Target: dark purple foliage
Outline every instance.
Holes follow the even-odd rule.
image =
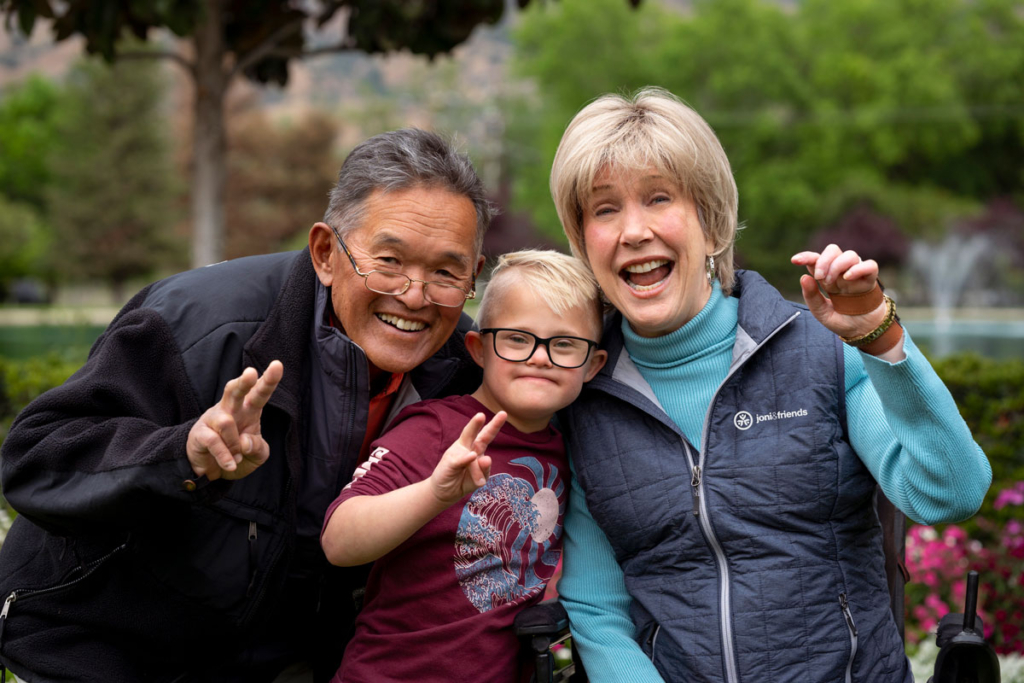
[[[892,218],[879,213],[867,205],[862,204],[855,207],[847,213],[833,226],[820,231],[810,238],[810,248],[819,252],[830,244],[834,243],[844,250],[854,250],[864,258],[874,259],[881,267],[901,265],[907,258],[910,247],[910,241]]]

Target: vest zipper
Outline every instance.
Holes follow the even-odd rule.
[[[693,511],[694,516],[699,516],[700,512],[700,494],[701,472],[700,466],[698,465],[693,467],[692,473],[691,484],[693,491],[694,510]]]
[[[705,496],[699,495],[706,480],[702,476],[707,448],[709,427],[714,408],[721,390],[733,375],[754,353],[791,322],[799,316],[798,311],[777,327],[748,353],[733,362],[726,376],[716,390],[709,404],[702,430],[702,448],[698,455],[698,462],[694,463],[689,444],[684,437],[683,442],[691,470],[697,483],[694,488],[696,512],[706,539],[714,555],[722,579],[719,597],[720,626],[725,674],[725,683],[739,683],[738,669],[731,618],[731,578],[725,554],[711,525]]]
[[[839,602],[849,630],[851,643],[851,650],[845,674],[845,683],[852,683],[852,667],[858,648],[858,632],[850,610],[846,593],[839,593]]]

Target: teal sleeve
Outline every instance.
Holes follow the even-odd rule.
[[[848,428],[851,445],[871,472],[887,497],[912,520],[924,524],[959,521],[971,516],[978,510],[991,482],[992,472],[988,459],[974,440],[949,391],[908,335],[904,334],[905,359],[892,364],[844,345]]]
[[[629,613],[631,598],[626,589],[623,574],[608,540],[588,511],[585,497],[573,473],[569,507],[565,517],[563,543],[563,572],[557,586],[560,599],[568,612],[574,645],[578,650],[591,683],[659,683],[663,680],[652,663],[642,651],[634,639],[634,625]]]

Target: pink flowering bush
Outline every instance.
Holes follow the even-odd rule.
[[[950,524],[941,529],[927,526],[912,526],[907,537],[907,565],[912,581],[906,586],[907,606],[906,635],[909,643],[916,644],[933,632],[940,619],[949,612],[963,612],[967,571],[978,570],[980,577],[978,612],[985,624],[985,636],[1000,654],[1024,653],[1024,510],[1024,480],[998,492],[993,507],[1005,522],[998,523],[979,517],[974,519],[975,538],[971,539],[961,527]]]

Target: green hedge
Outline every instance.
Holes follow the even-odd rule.
[[[949,388],[974,436],[992,462],[994,482],[982,512],[996,519],[1000,516],[991,509],[995,492],[1015,482],[1024,480],[1024,360],[992,360],[970,353],[964,353],[933,362],[935,369]],[[59,385],[79,367],[83,359],[71,359],[52,355],[21,361],[0,359],[0,443],[6,434],[13,417],[28,403],[47,389]]]
[[[47,390],[61,384],[82,365],[82,360],[70,360],[54,354],[21,361],[10,360],[0,357],[0,443],[6,434],[13,419],[26,405]]]
[[[933,361],[933,365],[953,396],[975,439],[989,458],[993,471],[993,482],[980,514],[994,521],[1002,521],[1003,514],[993,509],[993,502],[999,491],[1019,481],[1024,481],[1024,360],[1012,359],[995,361],[969,352]]]
[[[84,359],[70,359],[54,354],[20,361],[15,361],[0,357],[0,443],[1,445],[16,415],[29,403],[45,391],[61,384],[80,367]],[[14,513],[0,494],[0,506],[6,509],[12,517]],[[0,533],[0,543],[4,534]]]

